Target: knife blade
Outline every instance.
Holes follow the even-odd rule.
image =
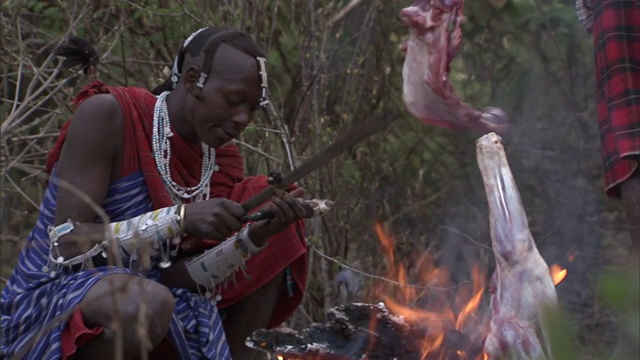
[[[387,128],[393,122],[399,118],[398,114],[380,113],[373,116],[362,123],[355,126],[342,135],[339,139],[329,145],[289,173],[283,176],[280,184],[269,186],[242,204],[245,211],[249,212],[276,194],[276,186],[280,188],[284,188],[316,170],[325,166],[332,160],[356,144],[362,141],[370,136]]]

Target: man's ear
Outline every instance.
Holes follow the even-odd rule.
[[[196,66],[191,64],[184,73],[183,76],[184,86],[188,93],[195,97],[197,99],[202,99],[202,88],[198,87],[197,83],[200,76],[200,69]]]

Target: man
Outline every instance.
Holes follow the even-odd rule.
[[[593,33],[595,56],[597,111],[602,144],[606,194],[610,197],[622,200],[625,211],[631,237],[631,260],[637,265],[640,254],[640,66],[640,0],[577,0],[576,7],[579,20],[588,32]]]
[[[51,174],[37,223],[22,249],[19,260],[0,298],[0,356],[34,359],[111,359],[119,348],[124,359],[137,359],[143,353],[156,349],[150,358],[221,359],[248,359],[256,355],[243,342],[253,330],[277,325],[284,321],[301,301],[307,273],[306,241],[302,221],[311,209],[297,199],[304,192],[300,188],[273,198],[266,206],[275,217],[243,225],[244,210],[240,204],[268,185],[265,176],[244,179],[239,149],[231,142],[252,120],[255,110],[267,103],[265,55],[248,34],[224,27],[207,27],[196,32],[187,39],[177,55],[170,78],[152,92],[138,87],[110,87],[96,80],[84,88],[74,100],[77,107],[49,155],[47,170]],[[72,63],[91,65],[94,51],[81,44]]]

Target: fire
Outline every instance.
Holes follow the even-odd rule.
[[[486,284],[486,271],[477,265],[471,267],[471,281],[460,285],[452,284],[447,269],[437,267],[432,255],[427,252],[421,256],[411,269],[401,262],[396,260],[394,249],[394,239],[383,228],[382,224],[376,223],[375,230],[386,258],[388,269],[388,277],[397,283],[380,282],[376,285],[374,295],[378,299],[382,299],[390,312],[404,317],[407,322],[414,324],[418,324],[427,331],[422,342],[422,359],[426,358],[428,354],[438,350],[445,338],[447,332],[453,330],[461,331],[468,335],[471,339],[479,343],[486,329],[487,319],[476,311],[482,302]],[[460,358],[467,358],[467,354],[459,354]],[[483,360],[482,353],[476,360]],[[375,324],[371,324],[371,328],[375,328]],[[400,284],[405,286],[396,286]]]
[[[552,264],[549,269],[554,285],[557,285],[564,280],[567,275],[567,269],[563,269],[562,267],[557,264]]]
[[[557,285],[563,281],[567,277],[568,270],[564,268],[557,264],[550,265],[549,271],[553,281],[554,285]],[[577,251],[574,247],[567,252],[567,259],[570,263],[576,259]]]

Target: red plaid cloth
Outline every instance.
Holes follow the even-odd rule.
[[[120,105],[124,120],[123,148],[124,156],[120,176],[125,176],[139,170],[143,172],[152,203],[155,209],[174,205],[157,169],[153,156],[151,138],[153,113],[156,97],[145,89],[133,87],[110,87],[99,81],[94,81],[81,90],[72,103],[77,106],[94,94],[109,93],[116,97]],[[229,280],[227,287],[221,290],[222,299],[217,305],[222,308],[232,305],[269,281],[288,266],[297,287],[290,297],[286,293],[281,296],[269,326],[277,326],[289,317],[302,300],[302,293],[306,284],[308,261],[306,254],[307,246],[304,231],[304,223],[301,221],[269,239],[267,248],[247,262],[247,277],[240,273],[236,275],[235,283]],[[243,160],[236,145],[232,144],[216,149],[216,163],[220,168],[211,178],[211,197],[224,197],[240,204],[268,186],[266,176],[243,178]],[[170,138],[172,153],[170,168],[172,179],[181,186],[194,186],[199,182],[202,162],[201,145],[185,143],[178,135]],[[49,155],[47,162],[47,173],[51,171],[60,154],[70,121],[63,126],[61,133]]]
[[[597,109],[601,138],[605,177],[605,189],[608,196],[615,198],[621,197],[618,185],[629,177],[638,167],[640,159],[640,0],[595,0],[593,11],[593,34],[595,53],[597,100]]]

